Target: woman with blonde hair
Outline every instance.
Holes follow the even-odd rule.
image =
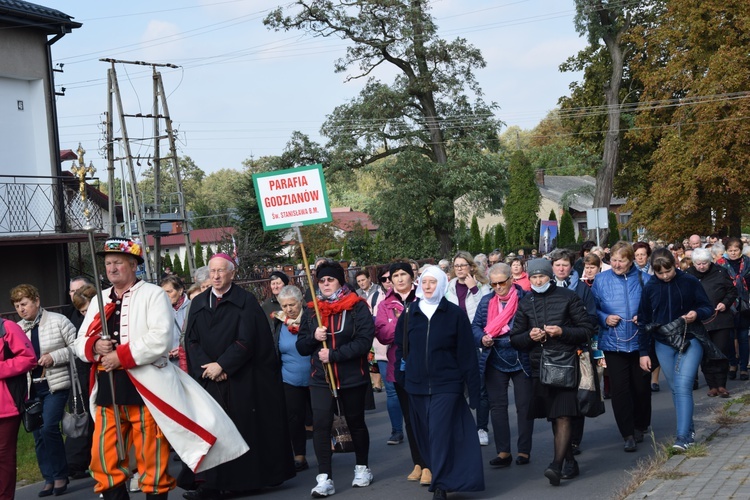
[[[468,316],[470,322],[473,320],[477,307],[483,296],[492,292],[487,284],[488,280],[485,274],[480,272],[471,254],[465,251],[460,251],[454,256],[450,280],[445,296],[447,300],[460,307]]]

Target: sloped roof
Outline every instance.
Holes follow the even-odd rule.
[[[542,196],[559,204],[566,192],[587,187],[591,189],[591,195],[587,194],[578,194],[569,207],[579,212],[583,212],[587,209],[593,208],[593,191],[596,185],[596,181],[594,177],[590,176],[562,176],[544,175],[544,185],[538,185]],[[618,198],[613,196],[610,202],[610,206],[616,206],[623,205],[627,200],[624,198]]]
[[[0,23],[7,23],[12,25],[36,28],[46,31],[48,33],[69,33],[73,29],[81,27],[83,24],[73,21],[72,17],[58,10],[32,3],[20,0],[0,0]]]
[[[227,236],[235,235],[235,229],[232,227],[221,227],[219,228],[213,228],[195,229],[190,231],[190,241],[194,244],[199,241],[203,244],[214,244],[222,241]],[[183,246],[185,244],[184,233],[172,234],[161,237],[160,244],[162,248]],[[153,236],[147,235],[147,242],[149,246],[153,246],[154,242]]]
[[[332,208],[331,211],[333,220],[332,225],[339,229],[346,232],[350,232],[354,230],[358,224],[365,229],[369,231],[373,231],[377,230],[379,226],[375,225],[371,220],[368,214],[363,212],[355,211],[345,207],[343,208]]]

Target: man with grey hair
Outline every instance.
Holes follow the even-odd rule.
[[[239,457],[206,471],[200,488],[183,494],[187,500],[212,500],[220,498],[220,490],[238,492],[259,489],[279,484],[295,475],[291,442],[287,425],[281,369],[268,320],[254,295],[233,283],[236,267],[232,258],[224,253],[214,254],[209,262],[211,289],[197,296],[192,302],[186,333],[186,350],[189,372],[216,401],[223,405],[226,412],[250,447],[250,451]]]

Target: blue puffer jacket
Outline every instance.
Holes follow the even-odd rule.
[[[597,275],[592,286],[592,291],[596,301],[597,313],[600,330],[598,348],[603,351],[630,352],[637,352],[639,348],[638,330],[636,324],[632,322],[632,318],[638,314],[638,309],[643,289],[650,277],[633,265],[625,275],[616,275],[611,269]],[[616,315],[622,318],[616,327],[611,327],[606,324],[606,318],[610,315]]]
[[[494,292],[483,297],[478,306],[472,324],[472,330],[476,344],[481,349],[480,354],[480,380],[484,375],[487,363],[490,356],[497,357],[501,362],[498,364],[504,368],[501,371],[508,373],[515,372],[522,369],[529,378],[531,375],[531,367],[528,353],[524,352],[520,352],[511,346],[510,341],[510,335],[506,334],[495,338],[494,345],[488,348],[483,346],[481,340],[485,334],[484,329],[487,323],[487,315],[489,302],[495,296]],[[525,294],[522,288],[518,285],[513,285],[520,301]],[[513,322],[513,318],[508,325],[512,328]]]

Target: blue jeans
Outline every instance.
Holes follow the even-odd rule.
[[[661,370],[670,386],[676,413],[676,438],[688,441],[693,429],[693,412],[694,408],[692,387],[702,358],[702,347],[696,338],[690,340],[690,346],[683,354],[679,354],[675,349],[659,342],[655,342],[655,350],[661,366]]]
[[[402,411],[393,382],[388,382],[386,379],[387,367],[388,362],[383,360],[378,360],[378,368],[381,374],[382,379],[385,386],[387,401],[386,400],[388,414],[391,422],[392,429],[391,433],[403,433],[403,415]]]
[[[51,484],[56,480],[68,479],[68,468],[64,444],[60,429],[60,423],[69,395],[69,390],[60,390],[52,393],[46,388],[35,392],[37,399],[42,400],[43,414],[43,425],[40,429],[33,431],[35,443],[35,448],[39,469],[47,484]]]
[[[738,371],[748,371],[748,365],[750,358],[750,347],[747,327],[740,327],[733,330],[732,341],[732,345],[730,351],[731,355],[729,358],[731,366],[738,366]],[[734,345],[735,339],[738,343],[737,350],[735,350]]]

